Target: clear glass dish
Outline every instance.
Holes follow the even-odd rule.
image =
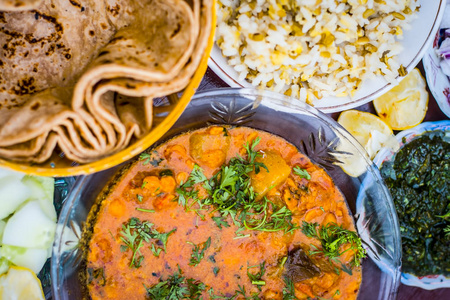
[[[62,207],[67,199],[69,192],[74,184],[75,182],[75,177],[61,177],[59,178],[55,178],[54,203],[57,214],[59,217]],[[38,277],[41,281],[41,282],[46,299],[51,299],[52,287],[51,277],[50,273],[51,265],[50,263],[51,259],[48,259],[40,272],[39,271]]]
[[[296,146],[316,163],[326,170],[343,193],[354,216],[357,229],[367,250],[368,256],[362,263],[363,275],[362,285],[358,299],[395,299],[400,278],[401,256],[401,248],[399,226],[391,197],[380,176],[377,168],[368,158],[363,149],[354,138],[332,119],[310,106],[280,94],[249,89],[221,89],[199,93],[195,96],[180,118],[159,143],[180,133],[213,124],[243,125],[270,132],[284,138]],[[65,299],[81,299],[81,286],[78,278],[78,272],[80,267],[81,249],[75,247],[80,236],[79,230],[83,225],[91,208],[99,194],[121,166],[91,175],[80,177],[75,184],[62,210],[58,223],[60,228],[53,249],[51,272],[53,284],[53,296],[54,300]],[[358,161],[363,168],[363,174],[357,177],[348,176],[340,166],[340,161]],[[336,150],[341,145],[345,145],[346,152]]]

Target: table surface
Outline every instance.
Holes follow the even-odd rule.
[[[432,290],[430,291],[415,287],[408,286],[401,284],[398,293],[398,300],[430,300],[450,299],[450,288]],[[228,85],[217,76],[209,67],[197,91],[217,88],[228,87]],[[439,109],[438,105],[430,92],[428,91],[430,96],[429,99],[428,110],[424,121],[432,121],[450,119]],[[374,113],[375,111],[372,102],[370,102],[354,109]],[[328,114],[336,120],[339,115],[339,113]],[[422,63],[418,64],[418,67],[424,75]]]

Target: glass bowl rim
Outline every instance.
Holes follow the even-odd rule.
[[[356,148],[357,152],[364,160],[367,165],[367,172],[371,172],[373,178],[380,186],[390,214],[393,220],[395,249],[401,249],[400,233],[399,228],[398,221],[392,199],[381,177],[375,164],[372,163],[365,151],[351,134],[329,116],[306,103],[300,102],[294,98],[270,91],[257,90],[250,88],[218,88],[220,89],[205,90],[197,93],[187,107],[195,106],[196,102],[202,99],[214,98],[227,97],[241,97],[245,98],[256,107],[262,104],[273,110],[280,110],[297,112],[301,113],[303,111],[317,118],[329,127],[338,131],[341,136],[346,139]],[[58,225],[63,228],[68,225],[68,219],[84,186],[93,174],[80,176],[75,183],[61,212],[61,216],[58,220]],[[52,293],[57,294],[62,284],[58,276],[58,271],[61,261],[61,233],[55,240],[53,247],[52,263],[51,274],[55,284],[52,285]],[[400,280],[401,251],[394,252],[393,260],[396,264],[392,267],[393,293],[396,294]],[[164,141],[167,137],[163,137],[158,141]],[[275,98],[276,103],[272,103],[268,100],[274,100]],[[384,269],[379,266],[381,271],[386,273]],[[260,98],[256,100],[252,98]]]

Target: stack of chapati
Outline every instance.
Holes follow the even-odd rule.
[[[0,71],[0,156],[9,160],[40,163],[46,161],[56,149],[61,149],[69,159],[81,163],[94,161],[119,151],[129,145],[130,141],[141,138],[151,130],[153,116],[153,99],[175,93],[186,87],[198,66],[206,48],[212,24],[212,0],[27,0],[0,0]]]

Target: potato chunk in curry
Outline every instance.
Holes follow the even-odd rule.
[[[285,181],[288,177],[291,172],[291,169],[280,154],[272,150],[268,150],[263,153],[261,157],[257,158],[256,161],[262,163],[266,166],[267,170],[264,168],[260,168],[258,174],[254,171],[250,174],[251,180],[251,184],[258,196],[261,197],[265,196],[268,191],[276,187]]]
[[[207,132],[201,133],[196,133],[192,134],[189,140],[190,144],[190,153],[194,160],[200,163],[204,163],[211,168],[217,168],[224,164],[230,144],[230,138],[227,134],[223,127],[211,127]]]

